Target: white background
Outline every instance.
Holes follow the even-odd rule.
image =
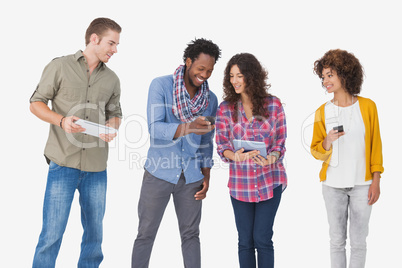
[[[107,207],[104,223],[104,260],[101,267],[130,267],[132,246],[137,232],[137,205],[143,172],[142,165],[148,149],[148,135],[145,122],[147,93],[149,84],[154,77],[172,73],[182,61],[183,51],[190,40],[202,37],[210,39],[221,47],[222,55],[209,82],[210,87],[222,102],[222,87],[223,71],[228,60],[235,54],[241,52],[252,52],[268,70],[271,93],[281,98],[287,116],[288,132],[286,162],[289,185],[283,196],[275,223],[275,241],[276,267],[284,268],[303,267],[329,267],[329,249],[328,226],[318,175],[321,163],[313,158],[308,151],[312,130],[312,115],[317,108],[333,96],[324,94],[319,78],[313,74],[313,63],[329,49],[340,48],[354,53],[364,66],[366,75],[361,95],[373,99],[378,107],[382,137],[385,172],[382,178],[381,198],[373,209],[368,240],[367,268],[380,267],[395,267],[400,265],[401,217],[400,201],[401,177],[397,171],[400,158],[400,115],[402,43],[401,32],[402,21],[398,1],[220,1],[42,1],[24,1],[4,2],[1,7],[2,43],[1,81],[3,126],[1,133],[2,148],[0,202],[2,216],[0,229],[1,267],[30,267],[42,224],[42,208],[47,172],[43,151],[48,135],[48,125],[29,112],[29,99],[35,88],[46,64],[56,57],[74,53],[79,49],[84,49],[84,33],[92,19],[103,16],[112,18],[123,27],[117,53],[107,65],[120,76],[122,92],[121,102],[125,120],[121,127],[118,139],[112,143],[109,157]],[[203,267],[237,267],[237,235],[227,187],[228,167],[221,162],[215,153],[216,167],[212,169],[210,189],[204,202],[201,229],[202,259]],[[182,267],[179,235],[172,201],[166,210],[153,250],[150,267]],[[77,192],[57,262],[58,267],[75,267],[79,254],[82,231]]]

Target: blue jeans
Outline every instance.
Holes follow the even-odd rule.
[[[272,240],[274,219],[281,200],[282,191],[282,187],[279,186],[274,189],[274,195],[271,199],[257,203],[242,202],[231,197],[232,204],[234,211],[236,225],[238,232],[238,249],[239,263],[241,268],[256,268],[256,261],[255,254],[257,249],[258,257],[258,267],[269,268],[274,268],[274,249]]]
[[[81,208],[81,220],[84,231],[81,246],[81,252],[78,264],[80,268],[98,267],[103,259],[101,247],[103,230],[102,224],[105,211],[107,176],[106,170],[101,172],[86,172],[71,168],[59,166],[52,161],[49,166],[49,170],[43,208],[43,224],[42,229],[36,249],[33,262],[33,267],[41,268],[54,267],[68,219],[72,202],[74,197],[75,190],[78,189],[80,194],[79,201]]]

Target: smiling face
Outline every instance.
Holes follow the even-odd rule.
[[[213,71],[215,63],[215,59],[212,56],[202,53],[192,62],[191,58],[187,58],[186,63],[186,69],[184,79],[187,90],[197,90],[211,75]]]
[[[333,70],[330,68],[324,68],[322,72],[322,77],[321,75],[323,87],[326,88],[327,92],[330,93],[338,92],[340,90],[346,91],[345,90],[342,85],[341,81],[337,74],[335,70]]]
[[[244,80],[244,76],[241,72],[237,65],[233,65],[230,70],[230,75],[229,73],[230,78],[230,82],[232,85],[234,89],[237,94],[245,94],[245,92],[246,84]]]
[[[93,42],[94,46],[94,52],[97,58],[102,62],[107,63],[114,53],[117,53],[117,46],[119,43],[120,34],[115,31],[111,30],[109,30],[100,38],[98,35],[94,34],[91,37],[91,42]]]

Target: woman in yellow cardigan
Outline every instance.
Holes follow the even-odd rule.
[[[349,267],[360,268],[365,267],[366,251],[366,240],[372,205],[378,200],[380,193],[380,175],[383,171],[382,146],[376,105],[372,100],[358,96],[363,80],[363,69],[359,61],[353,54],[343,50],[337,49],[326,52],[324,56],[314,63],[314,72],[321,78],[324,89],[329,93],[333,93],[333,99],[320,106],[315,113],[314,131],[311,146],[311,153],[316,159],[324,161],[319,175],[320,179],[329,222],[331,267],[346,268],[346,256],[347,222],[350,221],[349,229],[351,250]]]

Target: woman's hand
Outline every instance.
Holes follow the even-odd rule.
[[[345,132],[339,132],[336,130],[332,130],[334,129],[330,130],[328,134],[324,140],[323,143],[323,148],[327,151],[329,151],[333,142],[340,138],[341,136],[345,135]]]
[[[373,174],[373,178],[372,183],[370,186],[368,196],[368,204],[371,205],[372,205],[378,201],[380,194],[380,173],[378,172],[374,172]]]
[[[260,152],[257,150],[249,151],[245,153],[244,152],[244,148],[242,148],[240,149],[234,153],[233,159],[230,159],[236,162],[240,162],[245,161],[249,159],[253,159],[253,157],[257,156]]]
[[[252,158],[252,159],[255,163],[261,166],[265,166],[269,165],[274,164],[277,160],[276,156],[272,155],[268,155],[267,158],[264,158],[264,157],[260,155],[257,155]]]

